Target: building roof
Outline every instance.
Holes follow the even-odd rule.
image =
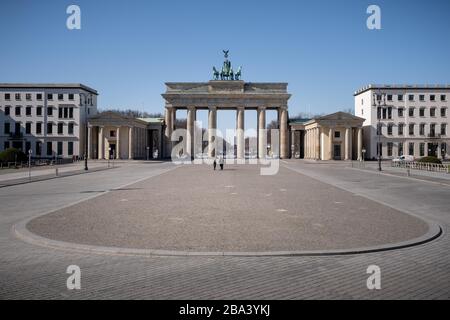
[[[19,89],[75,89],[82,89],[96,95],[99,93],[94,89],[80,83],[0,83],[0,88]]]
[[[391,84],[393,85],[385,84],[384,85],[378,84],[370,84],[366,86],[361,88],[356,91],[355,90],[354,96],[356,96],[367,91],[372,90],[384,89],[388,89],[413,90],[450,90],[450,84],[433,84],[435,85],[429,84],[419,84],[411,85]]]
[[[144,121],[148,123],[155,123],[157,124],[162,123],[164,122],[164,118],[137,118],[140,120]]]
[[[310,118],[298,118],[296,119],[294,118],[289,120],[289,124],[303,124],[308,122],[312,119]]]

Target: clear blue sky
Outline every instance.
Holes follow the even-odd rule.
[[[177,0],[173,1],[145,0],[114,1],[98,0],[34,0],[1,0],[0,5],[0,82],[81,82],[100,91],[99,108],[130,108],[143,109],[148,112],[163,112],[164,103],[161,95],[166,81],[206,81],[210,79],[212,66],[221,66],[223,59],[222,49],[229,49],[233,65],[243,65],[243,81],[289,82],[289,91],[293,94],[289,107],[291,116],[300,112],[325,113],[354,107],[352,93],[361,86],[371,83],[450,83],[450,1],[374,0],[311,1],[211,0]],[[82,30],[71,31],[66,28],[66,7],[71,4],[80,5],[82,14]],[[382,12],[382,30],[372,31],[366,28],[367,8],[371,4],[380,5]],[[221,127],[234,125],[234,114],[227,112],[218,122]],[[250,112],[245,126],[255,125],[254,118]],[[206,112],[198,117],[206,120]],[[268,121],[276,115],[269,114]]]

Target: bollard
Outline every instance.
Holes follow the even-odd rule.
[[[58,178],[59,175],[58,168],[55,168],[55,174]]]
[[[410,170],[411,169],[407,168],[407,175],[409,178],[410,174]]]

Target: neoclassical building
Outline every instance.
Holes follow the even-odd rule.
[[[162,157],[162,145],[163,119],[157,118],[134,118],[121,115],[114,112],[105,112],[90,118],[88,124],[89,141],[88,146],[88,158],[93,159],[153,159]]]
[[[291,158],[302,158],[316,160],[361,160],[363,155],[363,139],[362,126],[365,119],[343,112],[339,112],[313,119],[294,120],[290,122],[291,140]]]

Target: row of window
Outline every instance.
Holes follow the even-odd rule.
[[[436,124],[429,124],[429,136],[432,137],[437,137]],[[440,128],[440,135],[442,136],[446,136],[447,132],[447,124],[445,123],[441,123]],[[414,136],[415,134],[415,124],[412,123],[408,125],[408,132],[410,136]],[[397,127],[398,127],[398,133],[399,137],[404,135],[404,130],[405,124],[401,123],[399,123]],[[394,124],[390,122],[387,126],[387,135],[390,135],[389,136],[393,135],[393,130]],[[419,124],[419,135],[424,136],[425,132],[426,124]],[[381,124],[380,123],[377,127],[377,135],[383,134],[382,133],[382,129],[383,125]]]
[[[408,94],[407,97],[408,101],[413,102],[417,100],[416,95],[412,94]],[[423,102],[427,101],[426,100],[426,95],[422,94],[418,94],[418,101]],[[434,94],[430,94],[429,97],[429,101],[434,102],[437,100],[437,96]],[[404,95],[400,94],[396,95],[397,99],[397,101],[404,101],[405,97]],[[386,94],[386,100],[389,101],[393,101],[393,99],[394,95],[390,94]],[[447,98],[445,94],[441,94],[443,95],[439,95],[440,102],[441,101],[446,101]],[[382,100],[382,95],[377,94],[376,97],[377,100],[380,101]]]
[[[377,111],[377,115],[378,119],[392,119],[393,109],[392,107],[383,108],[378,106]],[[436,113],[437,109],[436,107],[430,107],[429,110],[429,117],[436,117]],[[403,116],[404,118],[405,108],[401,107],[397,108],[398,117],[402,118]],[[408,116],[411,117],[415,117],[415,112],[416,108],[414,107],[409,107],[408,110]],[[419,117],[425,117],[426,115],[426,109],[428,109],[424,107],[420,107],[419,110]],[[442,117],[446,117],[447,115],[447,107],[441,107],[440,110],[440,116]]]
[[[66,94],[54,94],[51,93],[47,94],[47,100],[53,100],[54,96],[57,96],[58,101],[59,100],[63,100],[66,95]],[[23,95],[20,93],[15,93],[14,96],[16,101],[21,101]],[[25,99],[28,101],[34,100],[32,99],[32,95],[31,93],[27,93],[25,95]],[[41,93],[37,93],[36,95],[35,93],[36,99],[37,100],[42,100],[43,98],[43,94]],[[11,94],[9,93],[5,93],[4,95],[4,99],[7,100],[11,100]],[[70,93],[71,94],[67,94],[67,96],[68,100],[74,100],[74,94]]]
[[[427,143],[421,142],[418,143],[419,147],[419,156],[424,158],[426,149],[427,146],[427,154],[435,156],[440,153],[441,154],[447,154],[447,147],[446,143],[441,143],[440,145],[435,143]],[[408,150],[408,155],[415,156],[416,143],[411,142],[407,144]],[[394,156],[393,152],[394,144],[393,142],[389,142],[385,145],[387,145],[387,156],[390,157]],[[400,156],[404,155],[404,143],[399,142],[397,148],[397,156]],[[382,152],[383,148],[383,143],[379,143],[377,146],[377,155],[379,151],[381,156],[383,156]]]
[[[61,119],[73,119],[74,112],[74,108],[72,107],[59,107],[58,110],[58,117]],[[14,108],[15,116],[21,116],[22,114],[22,108],[21,106],[17,106]],[[32,116],[32,109],[34,109],[30,106],[26,106],[28,107],[25,107],[25,115],[28,116]],[[36,109],[36,116],[42,116],[43,112],[43,106],[37,106]],[[53,109],[56,109],[52,106],[48,106],[47,109],[47,116],[53,116]],[[4,113],[8,117],[11,113],[11,107],[9,106],[5,106]]]
[[[46,145],[46,155],[49,156],[54,156],[53,143],[51,142],[47,142]],[[38,141],[36,142],[35,143],[35,155],[37,156],[41,156],[42,154],[42,142]],[[56,155],[61,156],[63,155],[63,149],[65,142],[59,141],[58,143],[57,141],[57,146]],[[67,145],[68,155],[72,157],[74,149],[74,145],[72,141],[68,142],[67,141]],[[25,147],[25,152],[29,152],[27,151],[31,149],[31,142],[27,141]],[[4,150],[8,149],[11,145],[9,141],[5,141],[4,144]]]
[[[57,134],[62,135],[64,134],[64,128],[65,124],[63,123],[58,123],[57,126]],[[33,123],[29,122],[25,124],[25,134],[32,134],[32,124]],[[37,121],[36,126],[35,134],[42,134],[42,127],[43,123]],[[4,134],[11,134],[11,124],[7,122],[4,125]],[[17,122],[15,124],[15,135],[20,135],[21,133],[21,123]],[[67,134],[72,135],[74,134],[74,123],[70,123],[67,125],[68,129]],[[47,123],[47,134],[51,135],[52,133],[53,135],[53,123]]]

